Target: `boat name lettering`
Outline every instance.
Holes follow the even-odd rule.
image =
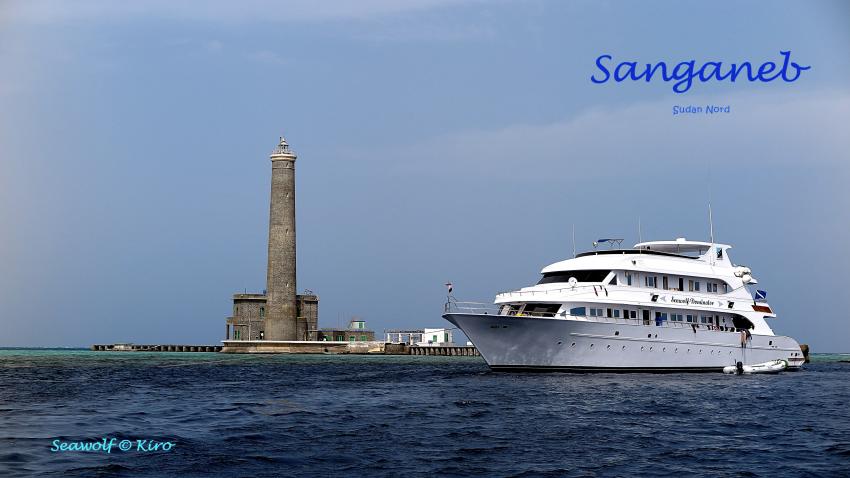
[[[710,300],[704,299],[696,299],[691,297],[679,298],[675,297],[671,297],[671,302],[675,303],[691,305],[695,305],[714,306],[715,302]]]

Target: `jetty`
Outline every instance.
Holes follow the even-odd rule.
[[[174,344],[158,344],[154,345],[148,344],[117,343],[118,344],[94,344],[89,348],[93,351],[138,352],[219,352],[223,349],[221,345],[196,345]]]
[[[454,345],[426,346],[409,345],[404,343],[392,343],[380,341],[281,341],[259,340],[224,340],[221,353],[324,354],[358,354],[381,355],[416,355],[439,356],[481,356],[475,346],[458,346]]]
[[[336,341],[278,341],[256,340],[224,340],[221,345],[150,344],[117,343],[113,344],[95,344],[90,347],[91,351],[106,352],[206,352],[264,354],[341,354],[388,355],[447,356],[480,356],[479,352],[474,346],[468,345],[463,346],[457,345],[423,346],[411,345],[403,343],[389,343],[377,341],[358,342]]]

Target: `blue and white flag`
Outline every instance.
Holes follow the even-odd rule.
[[[754,299],[757,300],[765,300],[767,295],[766,291],[762,290],[756,290],[756,292],[754,295]]]

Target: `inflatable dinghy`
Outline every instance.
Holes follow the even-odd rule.
[[[722,371],[727,374],[747,374],[770,373],[779,373],[787,368],[787,361],[779,359],[763,363],[750,365],[744,365],[740,362],[736,365],[725,366]]]

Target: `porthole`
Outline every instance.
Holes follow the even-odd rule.
[[[608,345],[607,344],[606,349],[610,349],[610,347],[612,346]]]
[[[625,350],[626,348],[626,346],[622,346],[622,349],[620,350]]]
[[[590,344],[590,347],[593,348],[594,346],[594,344]]]
[[[657,338],[658,336],[656,333],[654,337]]]
[[[652,338],[652,334],[648,334],[648,338]]]
[[[675,348],[674,351],[674,353],[677,353],[678,352],[678,348]]]
[[[574,347],[576,344],[574,341],[571,345],[571,347]]]
[[[773,340],[769,341],[769,345],[772,345],[772,341]]]
[[[653,349],[653,347],[651,347],[650,346],[649,351],[652,351]]]
[[[562,344],[562,341],[558,341],[557,344],[560,345]]]
[[[702,353],[702,349],[700,349],[699,352],[700,355]]]
[[[615,336],[618,336],[619,335],[619,331],[615,331]]]
[[[644,347],[642,345],[641,347],[641,351],[644,351]]]
[[[665,347],[661,350],[664,352],[666,352],[666,347]]]

